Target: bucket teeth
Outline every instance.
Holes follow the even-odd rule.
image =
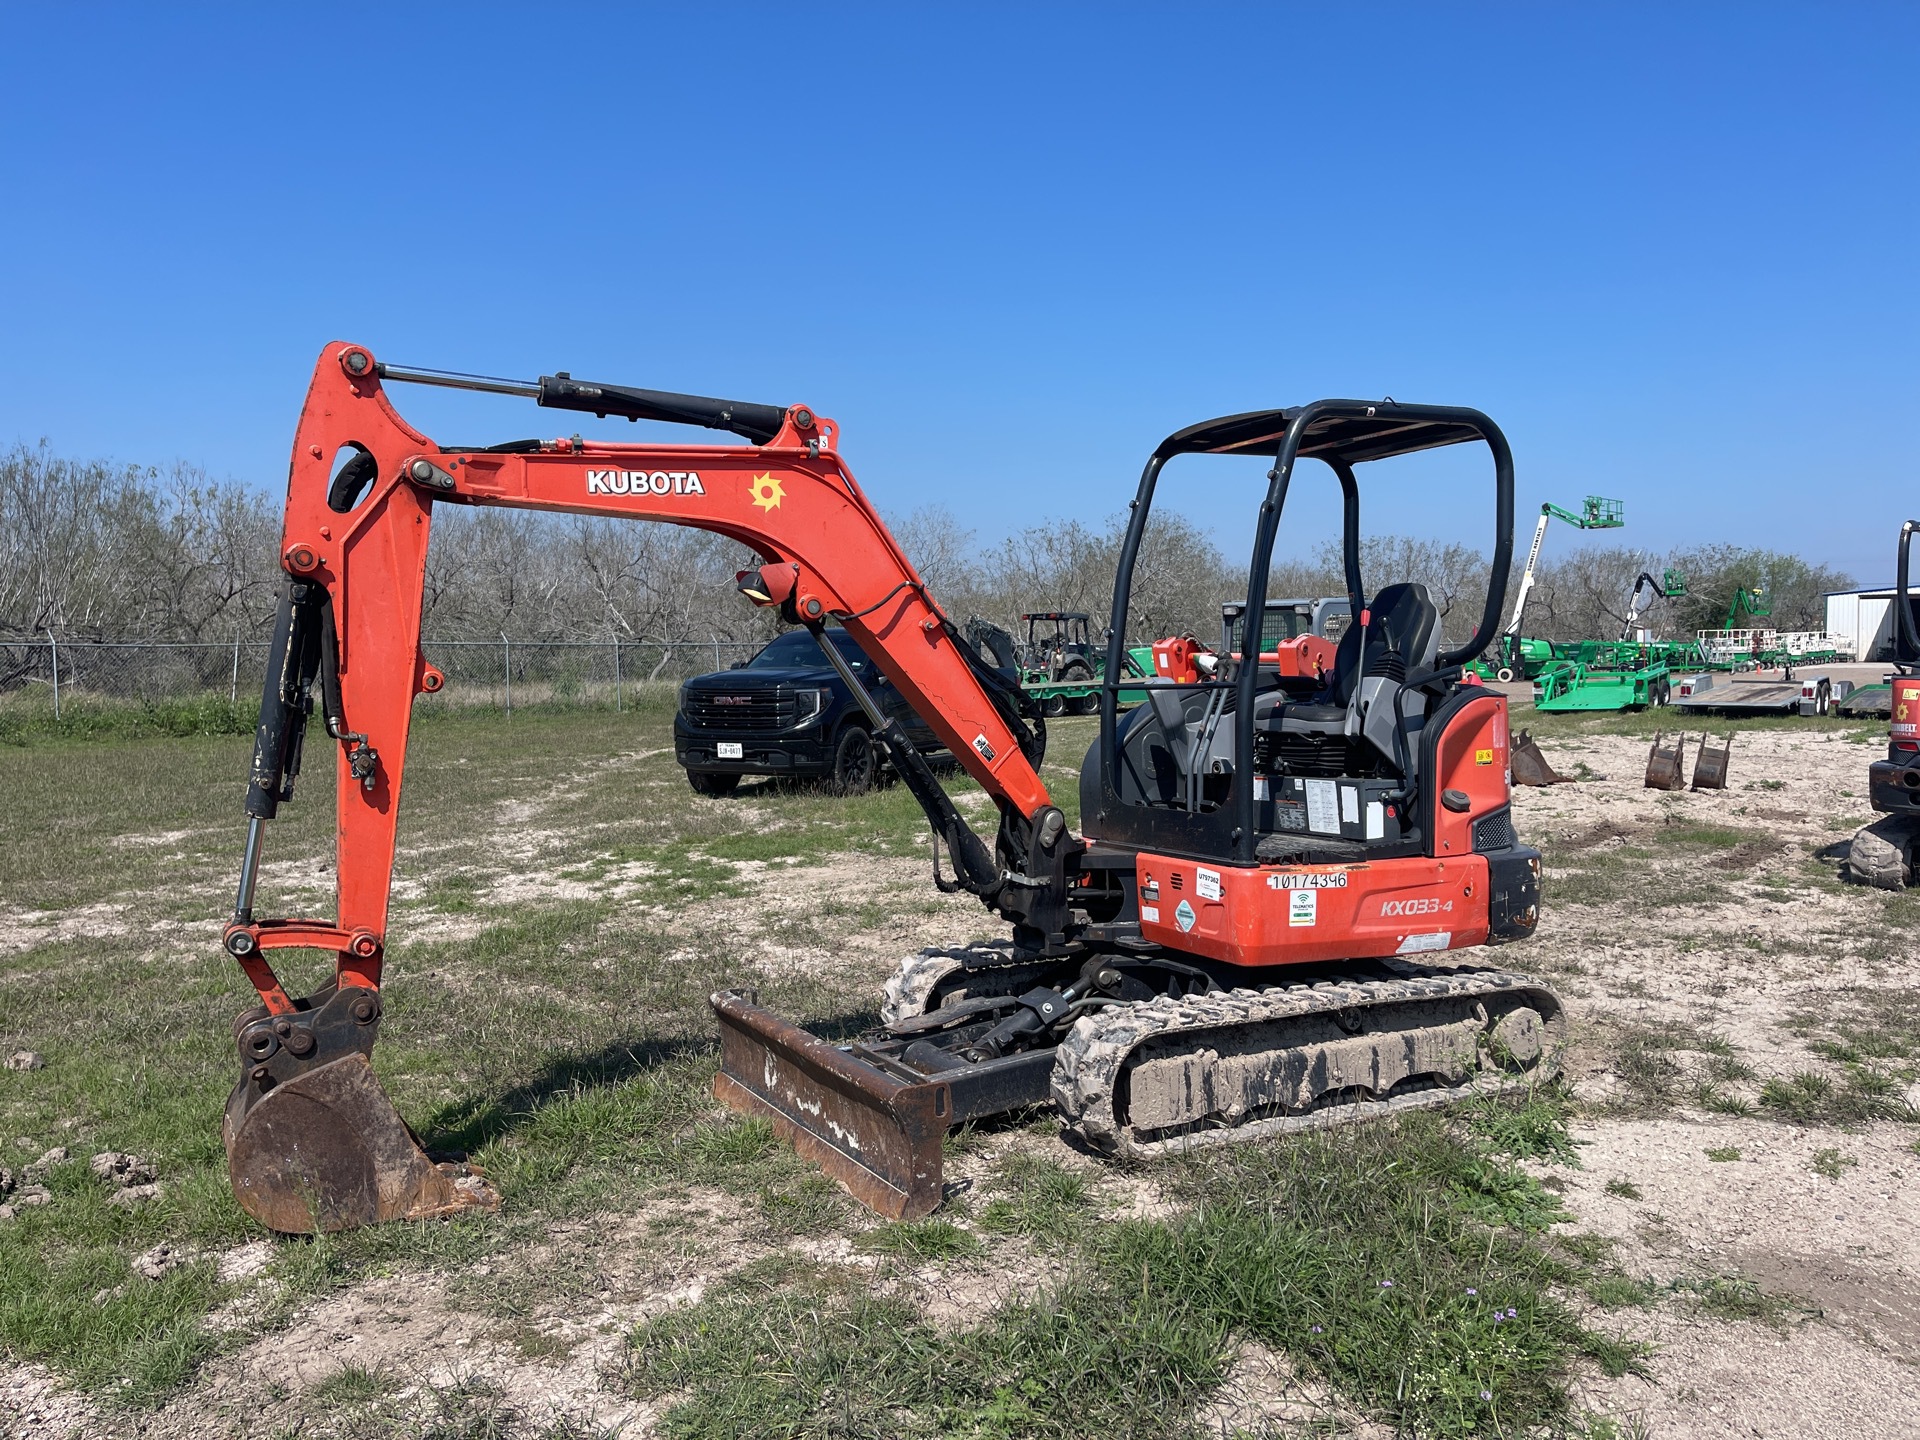
[[[372,1073],[370,1058],[381,1014],[380,996],[369,988],[328,986],[278,1016],[261,1007],[238,1016],[234,1032],[243,1072],[226,1105],[223,1128],[232,1188],[244,1211],[280,1234],[332,1232],[392,1220],[414,1220],[499,1207],[499,1195],[475,1167],[436,1161],[425,1152]]]

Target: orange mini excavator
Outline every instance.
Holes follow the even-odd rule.
[[[1537,924],[1539,854],[1517,842],[1510,816],[1506,700],[1461,675],[1495,635],[1511,553],[1513,462],[1498,427],[1473,409],[1336,400],[1216,419],[1179,431],[1157,446],[1142,476],[1118,563],[1098,737],[1080,774],[1082,834],[1074,834],[1037,773],[1045,724],[1025,694],[957,634],[838,456],[838,426],[812,411],[577,382],[564,373],[520,383],[379,364],[363,346],[333,343],[318,360],[294,446],[280,559],[286,575],[247,794],[249,826],[234,917],[223,939],[261,997],[234,1025],[241,1070],[223,1126],[234,1190],[248,1213],[281,1232],[333,1229],[497,1203],[484,1178],[429,1158],[373,1077],[389,894],[412,700],[444,682],[419,645],[425,556],[436,504],[487,505],[666,521],[730,535],[765,557],[738,588],[798,626],[843,625],[997,804],[992,843],[973,833],[926,764],[831,644],[823,645],[932,826],[936,885],[973,894],[1008,924],[1005,943],[910,956],[886,987],[880,1031],[833,1045],[779,1019],[736,990],[712,997],[721,1035],[720,1100],[761,1117],[879,1212],[924,1215],[941,1201],[941,1136],[950,1125],[1047,1100],[1096,1148],[1137,1157],[1315,1126],[1531,1083],[1555,1066],[1563,1012],[1550,990],[1482,962],[1478,947],[1527,938]],[[1148,703],[1119,712],[1131,579],[1163,465],[1184,454],[1271,457],[1251,548],[1248,595],[1262,595],[1295,467],[1309,457],[1330,468],[1343,493],[1345,579],[1354,617],[1325,676],[1225,656],[1191,681],[1146,684]],[[1418,583],[1361,586],[1357,467],[1417,450],[1484,442],[1494,461],[1496,530],[1486,610],[1464,645],[1445,645],[1435,605]],[[530,398],[547,407],[725,429],[735,443],[627,445],[564,439],[468,448],[440,445],[404,423],[387,399],[392,382],[445,385]],[[262,919],[253,913],[265,823],[291,794],[307,718],[316,704],[336,750],[338,903],[334,919]],[[333,981],[304,999],[290,996],[268,962],[279,947],[318,947],[336,956]]]

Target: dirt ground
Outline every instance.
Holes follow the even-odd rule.
[[[1516,829],[1548,855],[1544,918],[1535,941],[1500,958],[1551,981],[1568,1003],[1578,1164],[1536,1164],[1572,1216],[1559,1230],[1601,1245],[1663,1300],[1626,1313],[1625,1329],[1652,1346],[1643,1376],[1582,1379],[1580,1399],[1593,1413],[1622,1418],[1618,1435],[1816,1440],[1920,1435],[1920,1241],[1914,1233],[1915,1128],[1896,1117],[1920,1092],[1900,1093],[1857,1115],[1768,1104],[1768,1084],[1810,1075],[1840,1094],[1862,1073],[1847,1047],[1920,1003],[1902,913],[1876,894],[1838,884],[1836,847],[1864,817],[1865,748],[1834,731],[1741,733],[1726,792],[1660,794],[1641,787],[1645,739],[1590,734],[1544,741],[1551,762],[1579,782],[1515,794]],[[355,1375],[389,1376],[376,1404],[420,1430],[472,1399],[552,1433],[651,1435],[664,1402],[639,1402],[618,1381],[626,1335],[650,1316],[692,1301],[778,1244],[742,1238],[740,1198],[689,1183],[612,1220],[551,1222],[536,1242],[464,1269],[393,1273],[293,1309],[292,1318],[213,1360],[163,1409],[136,1415],[98,1409],[38,1366],[0,1366],[0,1435],[23,1437],[340,1434],[321,1396],[351,1391]],[[754,862],[749,891],[699,915],[756,943],[771,973],[855,966],[879,982],[898,955],[926,945],[964,943],[985,934],[977,907],[930,900],[925,858],[846,856],[824,874],[847,930],[830,936],[799,922],[823,886],[820,868],[793,877],[779,861]],[[794,1244],[817,1261],[870,1268],[932,1318],[977,1316],[1010,1294],[1035,1292],[1049,1275],[1045,1257],[1024,1241],[998,1241],[934,1282],[898,1260],[862,1253],[857,1220],[844,1232]],[[1217,1434],[1379,1433],[1260,1347],[1247,1347],[1200,1419]],[[531,815],[502,815],[518,878],[494,903],[599,895],[668,932],[697,922],[651,897],[643,864],[584,877],[541,866],[544,838]],[[1164,1206],[1150,1177],[1110,1175],[1047,1131],[996,1135],[952,1164],[959,1179],[1022,1147],[1089,1171],[1107,1214],[1149,1214]],[[114,934],[121,911],[102,903],[61,913],[14,913],[0,944],[24,949],[51,931]],[[1881,1047],[1878,1074],[1905,1077],[1903,1052]],[[464,919],[422,916],[457,938]]]

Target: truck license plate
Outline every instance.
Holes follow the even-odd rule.
[[[716,749],[717,758],[722,759],[738,760],[743,759],[743,744],[739,742],[717,742]]]

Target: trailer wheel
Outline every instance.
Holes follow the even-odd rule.
[[[1496,679],[1501,683],[1513,683],[1516,678],[1516,671],[1511,666],[1502,666],[1496,672]]]
[[[1657,707],[1664,707],[1669,704],[1671,696],[1671,687],[1669,679],[1663,676],[1654,682],[1652,704]]]
[[[1830,713],[1831,705],[1831,690],[1827,681],[1823,679],[1818,685],[1816,699],[1816,715],[1825,716]]]
[[[1850,846],[1846,867],[1848,874],[1859,883],[1890,890],[1903,889],[1911,880],[1916,823],[1911,817],[1893,816],[1876,822],[1857,831]]]

